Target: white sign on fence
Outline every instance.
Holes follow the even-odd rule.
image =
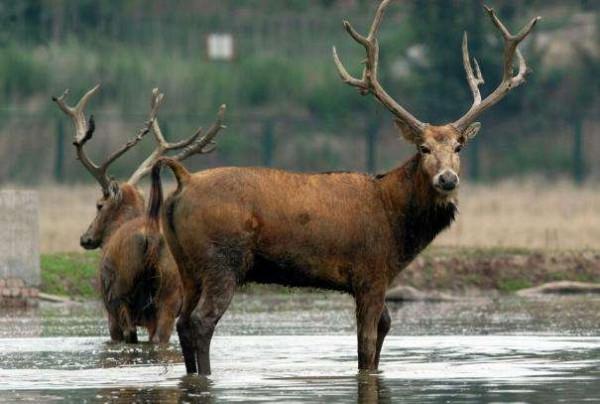
[[[226,33],[212,33],[207,36],[207,52],[209,60],[218,60],[231,61],[234,57],[234,42],[232,34]]]

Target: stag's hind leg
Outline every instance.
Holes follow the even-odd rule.
[[[211,373],[209,352],[210,352],[210,345],[215,328],[218,322],[227,309],[233,297],[235,291],[237,280],[235,273],[231,270],[227,270],[212,271],[210,276],[204,278],[202,288],[202,296],[199,304],[192,314],[192,324],[196,341],[195,347],[196,347],[195,357],[197,366],[197,372],[202,375],[208,375]]]
[[[153,343],[167,344],[169,341],[172,333],[177,311],[175,311],[170,307],[165,304],[162,308],[160,308],[157,314],[156,322],[156,326],[154,332],[151,337],[150,341]]]
[[[182,311],[176,324],[179,339],[186,368],[188,374],[197,372],[197,368],[195,355],[196,349],[196,340],[191,317],[194,309],[198,303],[200,296],[200,291],[186,286],[183,302]]]
[[[124,304],[120,306],[118,313],[119,319],[119,324],[121,329],[123,333],[124,341],[127,343],[138,343],[137,330],[129,310]]]
[[[234,272],[228,269],[211,271],[210,275],[206,274],[202,283],[201,294],[197,288],[193,293],[186,292],[182,312],[176,325],[187,373],[197,373],[203,375],[210,374],[209,348],[213,333],[217,323],[228,307],[233,297],[237,280]]]

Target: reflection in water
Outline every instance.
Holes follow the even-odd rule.
[[[357,398],[357,404],[368,404],[372,403],[379,404],[387,404],[392,402],[390,390],[387,388],[383,378],[380,373],[372,373],[360,372],[357,376],[358,391]]]
[[[215,398],[211,390],[212,383],[209,378],[198,376],[182,376],[179,384],[173,387],[145,388],[124,388],[106,389],[97,393],[96,398],[102,401],[106,401],[124,403],[161,403],[170,404],[186,402],[190,403],[211,404],[215,402]]]
[[[209,377],[186,376],[176,337],[167,346],[119,344],[107,343],[102,312],[93,306],[53,310],[43,306],[35,314],[19,312],[15,328],[42,325],[42,337],[23,338],[19,330],[0,339],[0,402],[25,401],[44,402],[52,400],[114,402],[215,402],[346,402],[369,403],[414,402],[537,402],[560,401],[573,402],[600,396],[600,299],[588,297],[534,300],[506,299],[429,304],[424,303],[399,305],[391,307],[394,326],[385,344],[379,373],[356,373],[356,338],[353,334],[352,302],[338,295],[319,295],[242,297],[245,306],[238,304],[225,319],[213,342],[214,374]],[[7,324],[11,313],[1,313],[0,324]]]
[[[130,365],[141,365],[151,363],[165,366],[165,370],[170,365],[181,362],[181,352],[173,345],[156,345],[145,342],[137,344],[115,343],[111,341],[103,343],[104,349],[98,352],[97,357],[97,367],[103,368],[120,367]]]
[[[181,392],[180,401],[199,403],[213,403],[216,401],[212,391],[212,382],[209,378],[202,376],[183,376],[178,386],[178,387]]]
[[[211,404],[225,399],[235,401],[267,401],[280,402],[281,394],[272,390],[273,396],[268,396],[269,390],[264,391],[265,396],[244,396],[241,392],[237,396],[221,391],[223,397],[219,397],[219,391],[215,391],[213,382],[209,377],[185,375],[181,377],[180,381],[175,387],[151,388],[129,388],[107,389],[103,390],[97,394],[96,398],[113,402],[132,403],[136,402],[177,403],[185,402],[194,403]],[[386,386],[383,375],[375,373],[360,373],[353,377],[343,378],[329,384],[329,397],[345,401],[351,396],[352,390],[356,391],[356,404],[389,404],[393,402],[390,391]],[[287,395],[288,399],[304,401],[311,395],[304,396],[300,393],[293,395]],[[350,387],[347,391],[339,386]],[[357,385],[352,389],[351,381]]]

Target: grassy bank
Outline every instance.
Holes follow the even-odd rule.
[[[83,252],[79,253],[60,253],[42,254],[41,259],[41,291],[46,293],[58,295],[68,296],[79,299],[92,299],[98,297],[97,286],[98,282],[97,272],[99,257],[99,252]]]
[[[592,251],[569,251],[557,252],[538,250],[495,248],[451,248],[433,247],[426,251],[398,276],[395,282],[425,290],[442,290],[460,293],[470,290],[494,290],[507,293],[553,281],[565,280],[591,282],[600,282],[600,252]],[[69,296],[78,299],[93,299],[98,297],[97,286],[97,271],[99,255],[96,251],[82,253],[55,253],[41,255],[42,281],[41,290],[46,293]],[[252,285],[243,289],[246,293],[261,292],[289,293],[289,289],[274,287]]]

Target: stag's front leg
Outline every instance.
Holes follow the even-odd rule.
[[[113,314],[109,313],[108,316],[109,333],[110,333],[111,340],[115,342],[120,342],[124,340],[124,337],[123,332],[116,317]]]
[[[357,333],[358,345],[358,366],[360,370],[376,370],[378,365],[378,338],[379,340],[378,326],[383,313],[385,292],[379,292],[369,291],[369,292],[357,294],[355,298],[356,302]],[[383,337],[380,342],[383,343]]]
[[[378,323],[378,327],[377,331],[378,331],[376,351],[375,366],[377,369],[379,364],[380,359],[380,355],[384,340],[389,331],[391,327],[391,317],[389,313],[388,307],[384,304],[383,310]]]

